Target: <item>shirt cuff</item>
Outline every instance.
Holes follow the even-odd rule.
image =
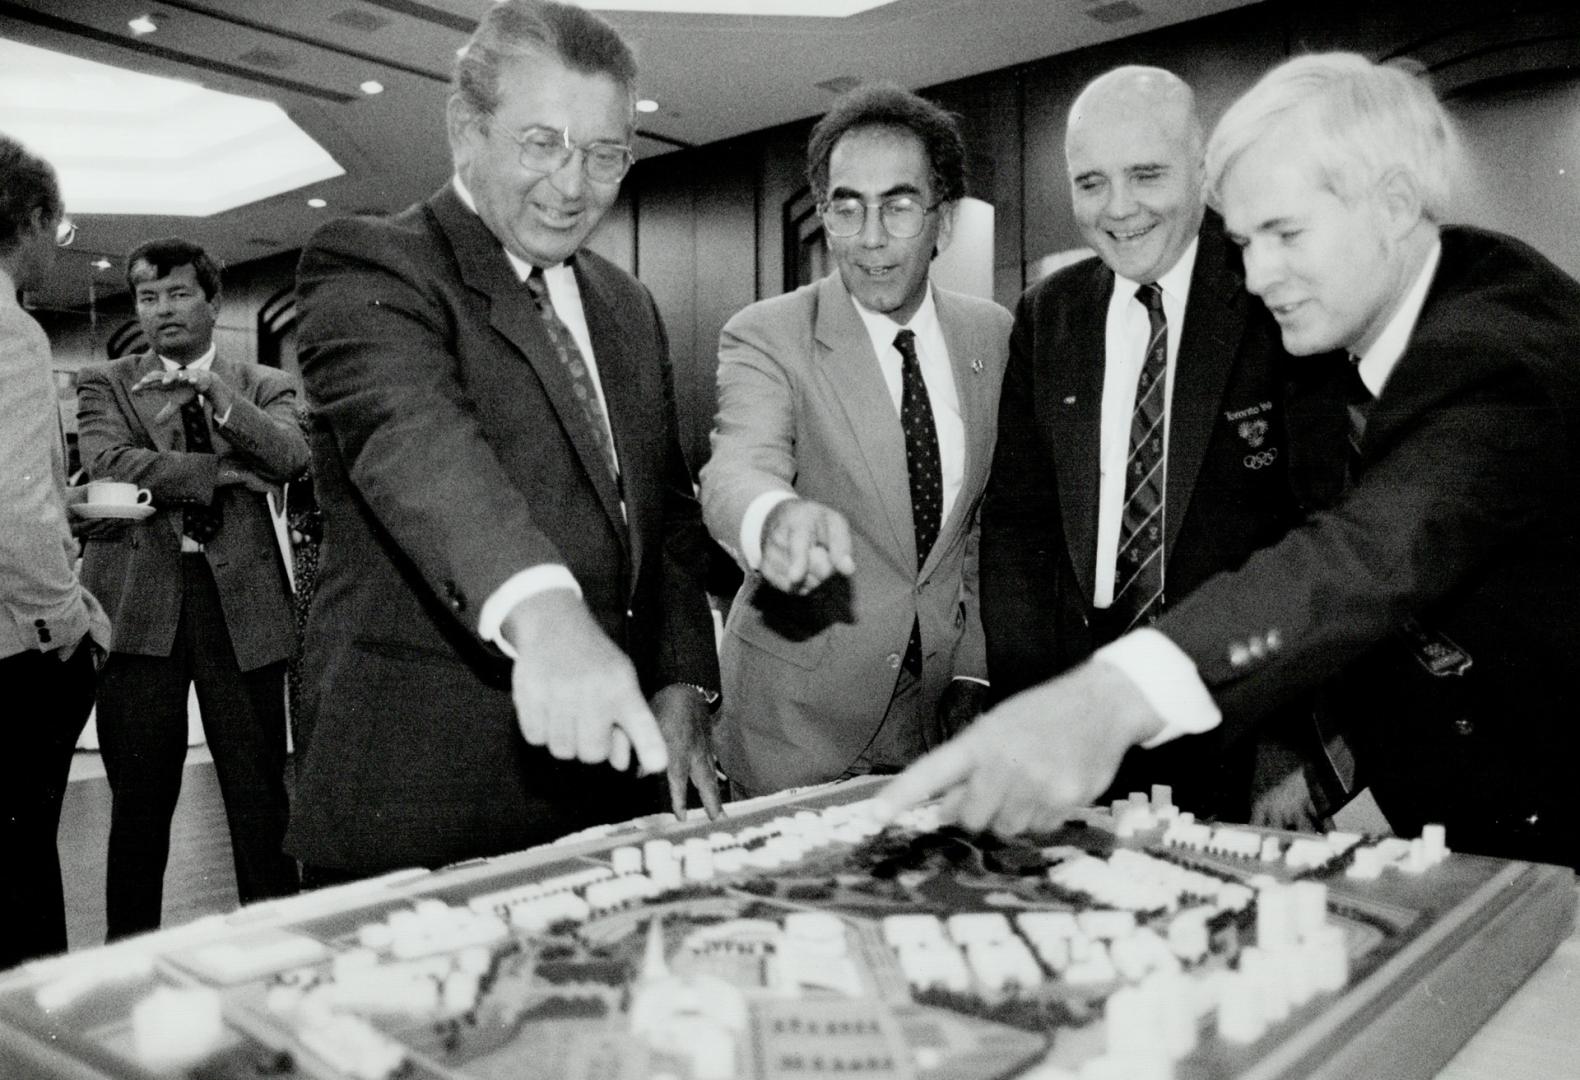
[[[781,503],[797,497],[792,491],[775,490],[761,493],[749,505],[742,519],[740,535],[740,549],[749,569],[755,571],[759,569],[762,561],[762,531],[770,512]]]
[[[986,687],[991,685],[988,679],[966,675],[954,675],[952,681],[961,681],[974,683]]]
[[[1185,735],[1203,733],[1219,726],[1222,716],[1189,656],[1160,631],[1149,627],[1136,630],[1097,650],[1093,657],[1115,666],[1136,685],[1153,709],[1164,721],[1164,729],[1140,745],[1148,750]]]
[[[519,572],[508,579],[487,598],[480,613],[478,632],[480,637],[495,644],[512,660],[518,655],[501,634],[502,619],[521,601],[552,589],[571,589],[581,598],[582,591],[568,567],[560,564],[542,564]]]
[[[226,410],[223,415],[214,415],[214,422],[216,426],[221,427],[226,426],[229,417],[234,408],[234,404]]]

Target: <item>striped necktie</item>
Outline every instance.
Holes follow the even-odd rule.
[[[1149,339],[1138,383],[1132,419],[1112,611],[1116,628],[1121,632],[1149,623],[1161,613],[1164,601],[1163,537],[1166,463],[1164,422],[1166,398],[1167,328],[1160,285],[1151,282],[1138,289],[1136,296],[1147,309],[1150,327]]]

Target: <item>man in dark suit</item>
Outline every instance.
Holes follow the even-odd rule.
[[[1205,209],[1202,127],[1189,86],[1157,67],[1121,67],[1098,77],[1079,93],[1070,111],[1065,146],[1075,219],[1096,256],[1063,269],[1026,291],[1017,312],[999,418],[999,436],[982,523],[982,606],[994,695],[1007,697],[1069,668],[1136,625],[1146,625],[1216,571],[1237,567],[1250,552],[1280,537],[1299,516],[1288,479],[1277,326],[1244,289],[1238,254],[1223,235],[1221,219]],[[1156,782],[1172,784],[1179,804],[1201,815],[1243,821],[1251,811],[1254,739],[1229,748],[1205,734],[1129,755],[1114,788],[1121,795]],[[1161,453],[1148,456],[1137,440],[1161,440]],[[1145,474],[1128,483],[1132,464],[1145,459]],[[1149,316],[1148,294],[1159,311]]]
[[[0,770],[0,848],[7,862],[0,878],[0,971],[33,958],[67,950],[67,932],[57,836],[74,748],[92,707],[95,661],[110,644],[110,626],[104,611],[74,573],[77,550],[66,508],[80,499],[84,489],[66,487],[65,449],[48,339],[36,320],[18,304],[18,291],[39,285],[54,263],[57,243],[69,243],[73,234],[52,167],[10,139],[0,135],[0,418],[0,507],[0,679],[10,703]]]
[[[1286,349],[1300,358],[1343,348],[1359,359],[1327,372],[1315,361],[1290,405],[1295,446],[1344,440],[1324,419],[1323,397],[1345,399],[1356,447],[1347,474],[1326,485],[1334,502],[1232,573],[1216,576],[1133,641],[1152,663],[1112,653],[1013,699],[895,785],[889,797],[899,805],[936,790],[963,785],[962,816],[970,824],[1012,829],[1044,823],[1103,787],[1126,747],[1216,726],[1243,733],[1292,696],[1325,683],[1349,724],[1378,803],[1400,834],[1438,820],[1459,850],[1580,864],[1580,816],[1570,793],[1577,741],[1572,675],[1580,646],[1580,504],[1580,285],[1526,246],[1502,235],[1441,225],[1452,176],[1453,135],[1447,116],[1421,79],[1349,53],[1295,58],[1271,72],[1225,114],[1208,146],[1208,174],[1230,233],[1244,249],[1247,283],[1278,320]]]
[[[170,829],[186,756],[188,691],[195,685],[203,725],[226,807],[241,902],[293,893],[297,869],[281,848],[286,822],[284,672],[294,644],[290,590],[267,499],[306,468],[309,452],[297,422],[297,381],[285,373],[221,355],[212,338],[220,297],[220,269],[199,246],[171,238],[142,245],[127,258],[127,279],[149,351],[83,369],[79,376],[79,446],[90,479],[132,482],[152,492],[152,516],[94,536],[85,545],[83,578],[108,609],[116,635],[98,687],[97,726],[113,800],[107,876],[107,924],[111,939],[158,927]]]
[[[489,9],[460,59],[446,118],[456,177],[428,200],[388,219],[346,219],[323,228],[305,251],[299,272],[299,349],[313,410],[315,479],[324,520],[323,559],[304,651],[304,706],[313,723],[288,842],[310,884],[511,851],[589,826],[660,809],[662,789],[621,772],[634,752],[644,771],[670,770],[671,806],[683,814],[688,780],[717,808],[709,730],[718,681],[713,632],[701,579],[703,530],[680,448],[664,328],[646,288],[581,245],[614,201],[632,159],[635,65],[627,45],[600,19],[568,4],[509,0]]]
[[[705,515],[714,535],[751,573],[731,608],[722,651],[726,698],[720,729],[720,761],[742,795],[901,767],[980,712],[986,670],[977,596],[977,514],[987,477],[1010,319],[991,301],[946,291],[930,281],[931,261],[950,239],[957,201],[965,192],[964,147],[956,122],[935,104],[896,87],[880,84],[856,89],[838,100],[810,135],[807,167],[837,272],[796,292],[755,303],[731,319],[721,335],[718,414],[702,485]]]

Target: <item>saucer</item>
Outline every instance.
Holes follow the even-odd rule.
[[[155,507],[148,504],[79,503],[69,508],[80,517],[91,520],[109,519],[138,521],[143,520],[155,512]]]

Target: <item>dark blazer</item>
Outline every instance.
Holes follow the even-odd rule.
[[[1012,695],[1083,660],[1117,633],[1094,607],[1100,440],[1107,312],[1116,277],[1095,257],[1058,271],[1024,293],[1017,310],[1000,408],[998,442],[982,517],[982,609],[994,695]],[[1166,604],[1185,595],[1217,571],[1237,567],[1250,552],[1278,538],[1300,515],[1287,476],[1288,453],[1279,365],[1285,358],[1272,317],[1244,289],[1238,254],[1224,236],[1221,219],[1209,210],[1201,231],[1183,327],[1174,378],[1165,502]],[[1150,753],[1146,779],[1174,781],[1182,807],[1239,817],[1248,808],[1249,760],[1237,760],[1233,777],[1220,775],[1217,739],[1195,737]]]
[[[522,569],[552,562],[570,567],[599,626],[630,655],[648,694],[674,681],[718,686],[712,626],[703,591],[700,517],[680,449],[665,334],[653,300],[636,280],[593,253],[578,253],[575,267],[623,476],[618,490],[590,434],[544,325],[496,239],[447,185],[427,201],[388,219],[350,218],[323,227],[305,250],[299,270],[299,348],[312,408],[315,479],[324,519],[322,563],[304,650],[304,711],[312,725],[287,847],[307,863],[362,872],[518,850],[584,826],[661,809],[656,789],[600,766],[563,763],[521,740],[510,694],[511,661],[477,636],[480,607],[501,584]]]
[[[1499,234],[1452,227],[1443,231],[1442,258],[1408,347],[1369,414],[1354,483],[1337,501],[1233,572],[1210,580],[1157,624],[1191,656],[1224,712],[1225,729],[1243,731],[1295,695],[1328,681],[1349,722],[1358,757],[1384,812],[1403,836],[1432,820],[1446,824],[1451,847],[1575,864],[1580,854],[1572,779],[1576,754],[1575,695],[1580,619],[1580,285],[1531,249]],[[1292,440],[1297,447],[1335,439],[1317,385],[1291,399]]]
[[[252,671],[290,658],[296,646],[292,593],[265,494],[239,484],[215,488],[217,470],[228,457],[265,481],[281,486],[307,469],[308,449],[297,418],[298,384],[293,375],[256,364],[230,360],[220,351],[212,367],[239,395],[225,425],[211,424],[213,454],[187,454],[180,414],[174,410],[162,423],[154,419],[169,399],[163,394],[130,391],[140,378],[162,367],[152,351],[81,369],[78,378],[80,452],[90,478],[133,482],[150,490],[157,511],[145,520],[96,533],[84,545],[83,580],[110,615],[115,652],[167,658],[174,647],[182,602],[181,534],[183,505],[217,500],[225,524],[203,552],[212,570],[239,671]]]

